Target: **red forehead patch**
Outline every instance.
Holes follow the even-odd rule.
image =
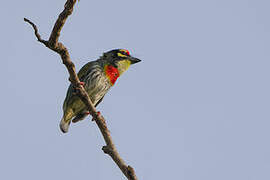
[[[124,49],[124,50],[126,53],[126,54],[130,56],[130,52],[128,50]]]

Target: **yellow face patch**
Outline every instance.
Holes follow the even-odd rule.
[[[117,67],[119,68],[117,68],[119,72],[120,75],[128,69],[131,63],[131,61],[127,59],[123,59],[123,60],[117,62]]]
[[[121,53],[117,53],[117,56],[120,57],[127,57],[127,56]]]
[[[119,52],[118,54],[117,52],[118,57],[126,57],[130,56],[130,54],[128,50],[124,49],[120,49]]]

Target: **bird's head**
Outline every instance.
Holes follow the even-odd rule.
[[[130,65],[140,62],[141,60],[137,58],[131,56],[129,51],[125,49],[116,49],[109,51],[103,54],[102,60],[103,59],[105,60],[107,65],[111,65],[118,69],[120,75],[130,67]]]
[[[130,67],[130,65],[140,62],[141,60],[137,58],[131,56],[128,50],[124,49],[115,49],[102,54],[104,55],[100,58],[104,61],[104,70],[107,76],[110,80],[112,85],[114,84],[118,77]]]

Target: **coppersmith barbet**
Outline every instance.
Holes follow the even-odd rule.
[[[122,49],[116,49],[105,53],[98,60],[90,62],[84,65],[78,72],[78,76],[89,96],[92,102],[96,107],[102,100],[105,95],[108,91],[115,83],[119,76],[128,69],[130,65],[140,62],[141,60],[131,56],[128,50]],[[77,122],[84,119],[89,113],[86,108],[84,104],[76,94],[76,89],[71,85],[70,85],[67,92],[66,97],[63,104],[63,117],[60,123],[60,128],[64,134],[65,133],[68,132],[69,126],[71,122]]]

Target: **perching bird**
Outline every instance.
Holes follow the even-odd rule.
[[[98,60],[90,62],[86,64],[82,67],[78,73],[78,76],[89,96],[92,102],[96,107],[102,100],[104,96],[108,91],[115,83],[118,78],[122,73],[128,69],[130,65],[140,62],[141,60],[131,56],[128,50],[122,49],[116,49],[105,53]],[[72,120],[73,124],[74,123],[84,119],[89,113],[84,104],[76,94],[76,89],[71,85],[70,85],[67,92],[65,100],[63,104],[63,117],[60,123],[60,128],[64,134],[68,131],[69,126]]]

